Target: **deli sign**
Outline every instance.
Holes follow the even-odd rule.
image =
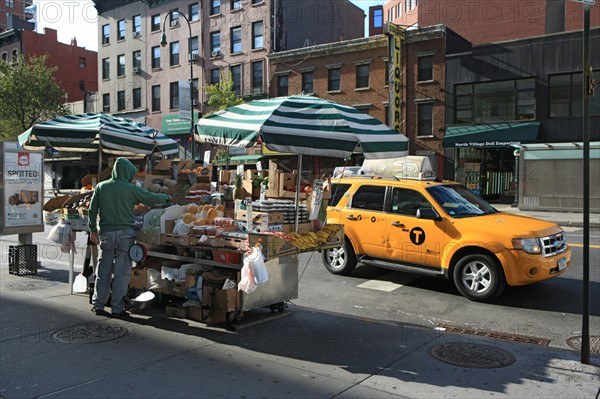
[[[402,43],[405,38],[405,30],[399,26],[389,22],[385,26],[385,32],[388,36],[389,62],[390,67],[388,73],[389,73],[391,106],[390,107],[390,114],[391,128],[397,132],[401,132],[402,114],[402,61],[401,57]]]

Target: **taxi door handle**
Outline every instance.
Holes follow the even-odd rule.
[[[390,223],[395,227],[398,227],[403,228],[406,226],[403,223],[395,221],[395,222]]]
[[[345,217],[349,220],[350,220],[354,221],[358,219],[356,217],[352,215],[349,215]]]

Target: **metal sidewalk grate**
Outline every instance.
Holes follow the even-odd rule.
[[[548,346],[551,340],[546,338],[528,336],[494,331],[479,330],[471,328],[446,324],[443,323],[436,326],[436,330],[444,330],[450,332],[472,335],[491,338],[508,341],[532,344],[543,346]]]

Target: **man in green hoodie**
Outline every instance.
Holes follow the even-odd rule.
[[[132,261],[129,255],[129,248],[135,243],[135,237],[133,208],[135,204],[140,203],[151,205],[165,203],[169,200],[169,195],[152,193],[131,183],[137,171],[136,167],[126,158],[118,158],[114,164],[111,179],[100,183],[96,186],[89,208],[89,221],[90,239],[93,244],[100,244],[100,254],[95,285],[95,290],[92,300],[93,306],[92,311],[98,315],[108,315],[104,308],[111,292],[111,276],[112,284],[111,310],[113,315],[125,315],[124,304],[124,298],[127,292],[132,268]],[[97,226],[97,215],[100,215],[99,232]]]

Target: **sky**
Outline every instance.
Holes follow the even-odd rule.
[[[51,28],[57,30],[58,38],[59,42],[70,44],[72,38],[76,38],[79,47],[84,47],[89,50],[98,51],[97,26],[96,27],[97,18],[97,12],[93,5],[93,1],[87,0],[67,0],[63,1],[55,0],[33,1],[37,8],[38,32],[42,33],[45,27]],[[362,8],[367,16],[369,6],[385,4],[388,0],[351,0],[351,2]],[[365,18],[365,35],[368,31],[367,18]]]

